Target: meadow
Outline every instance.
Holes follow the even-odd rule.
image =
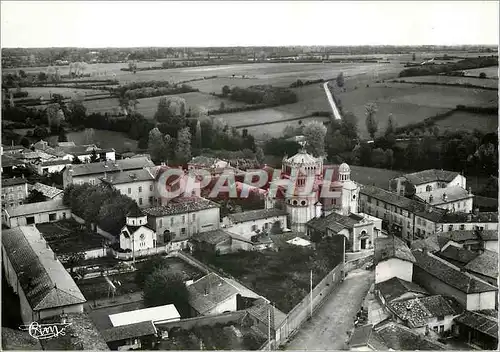
[[[84,89],[80,89],[64,87],[23,87],[22,90],[28,92],[30,98],[38,98],[41,96],[45,99],[50,99],[51,94],[59,94],[65,97],[71,98],[79,96],[95,95],[100,94],[105,95],[109,95],[109,92],[102,90]]]
[[[464,77],[454,76],[437,75],[433,76],[406,77],[398,80],[400,81],[404,80],[405,82],[412,83],[427,83],[447,85],[455,84],[466,85],[472,85],[480,87],[491,88],[498,88],[498,80],[492,79],[483,79],[475,77]]]
[[[468,76],[479,76],[479,74],[483,72],[485,73],[487,78],[489,78],[498,79],[499,75],[499,67],[497,66],[493,66],[489,67],[466,70],[465,74]]]
[[[103,130],[93,129],[94,133],[93,136],[92,141],[87,140],[87,135],[85,130],[76,132],[71,132],[67,133],[68,141],[73,141],[76,145],[93,143],[98,145],[101,148],[114,148],[116,152],[136,151],[137,147],[137,141],[129,138],[123,133],[119,132]],[[46,138],[52,142],[57,142],[57,136],[53,136]]]
[[[397,126],[403,126],[407,124],[422,121],[427,118],[454,109],[457,105],[480,106],[494,106],[498,100],[497,91],[458,87],[417,85],[406,83],[378,83],[356,89],[349,89],[345,92],[336,91],[335,95],[340,98],[344,111],[349,111],[357,115],[359,131],[362,138],[368,138],[365,120],[365,106],[369,103],[376,103],[378,108],[376,116],[379,123],[379,135],[385,131],[389,114],[392,114]]]
[[[443,132],[444,130],[453,131],[465,130],[472,131],[473,129],[477,129],[485,133],[489,133],[498,131],[498,115],[493,115],[479,114],[462,111],[457,111],[452,114],[444,119],[436,121],[434,125],[438,126]]]

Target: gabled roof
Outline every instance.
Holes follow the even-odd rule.
[[[416,261],[414,265],[443,282],[467,294],[496,291],[497,288],[480,280],[469,274],[462,272],[458,269],[452,266],[445,261],[439,259],[431,254],[418,251],[414,251],[413,254]]]
[[[144,209],[145,213],[150,216],[157,217],[172,215],[195,212],[207,209],[216,208],[220,206],[214,202],[204,198],[198,197],[194,197],[192,198],[179,198],[171,200],[167,205],[157,207],[153,207]]]
[[[236,288],[221,277],[214,273],[210,273],[188,286],[189,296],[189,303],[191,307],[195,309],[198,313],[202,315],[228,299],[239,292]]]
[[[435,206],[470,198],[474,196],[463,188],[459,186],[451,186],[444,188],[438,188],[428,192],[423,192],[416,195],[417,197],[430,204]]]
[[[498,232],[495,230],[485,230],[481,231],[473,230],[459,230],[457,231],[451,231],[443,233],[440,233],[437,239],[439,244],[441,248],[447,243],[451,241],[461,244],[468,242],[487,241],[494,241],[498,240]]]
[[[240,223],[244,222],[257,220],[286,215],[288,214],[285,210],[272,208],[273,209],[264,209],[247,211],[228,215],[228,218],[234,223]]]
[[[259,298],[254,301],[252,306],[247,309],[247,310],[252,316],[256,318],[267,326],[269,319],[269,311],[272,306],[272,310],[274,326],[271,327],[274,329],[278,329],[286,318],[286,314],[282,312],[278,309],[262,298]]]
[[[102,177],[101,180],[106,183],[112,184],[112,185],[128,183],[148,181],[155,181],[155,170],[150,170],[147,168],[142,169],[132,170],[127,172],[111,173],[106,175],[106,177]]]
[[[478,253],[472,251],[465,248],[456,247],[452,245],[447,247],[443,251],[436,253],[436,255],[456,265],[461,266],[465,265],[471,261],[478,256]]]
[[[140,158],[132,158],[113,161],[107,161],[103,162],[69,165],[64,169],[68,172],[71,170],[71,176],[79,176],[95,174],[103,174],[106,172],[115,172],[141,169],[144,167],[151,167],[155,166],[152,161],[144,157]]]
[[[431,252],[436,252],[440,250],[441,248],[440,244],[438,241],[438,237],[436,236],[430,236],[426,238],[413,241],[411,244],[411,249],[414,250],[418,250],[425,249]]]
[[[37,182],[32,187],[32,189],[42,193],[45,197],[52,199],[59,195],[61,195],[64,191],[60,189],[50,186]]]
[[[154,325],[151,321],[145,321],[143,322],[110,328],[103,331],[101,333],[104,339],[107,343],[112,342],[128,339],[135,338],[152,335],[156,335],[157,331]]]
[[[466,311],[461,315],[453,320],[456,322],[465,325],[491,337],[498,339],[498,312],[493,316],[489,314],[485,314],[481,311]]]
[[[43,202],[32,203],[28,204],[24,204],[5,210],[10,218],[15,217],[43,213],[61,210],[70,210],[69,206],[64,205],[62,199],[54,199],[56,200],[51,200]]]
[[[440,317],[452,316],[460,314],[462,312],[457,310],[457,304],[446,298],[440,295],[434,295],[420,298],[414,298],[402,301],[397,301],[389,302],[387,306],[389,310],[393,312],[397,317],[407,323],[410,328],[426,326],[429,319]]]
[[[351,229],[365,219],[355,214],[351,214],[347,216],[339,214],[334,212],[326,216],[322,216],[317,218],[314,218],[307,222],[307,226],[321,232],[326,232],[327,228],[329,228],[335,233],[337,233],[344,229]]]
[[[479,212],[476,214],[472,213],[454,212],[447,212],[440,221],[443,223],[498,223],[498,212]]]
[[[427,338],[400,324],[390,322],[392,323],[385,324],[375,330],[382,343],[393,350],[445,350],[446,346],[440,343]]]
[[[492,278],[498,278],[498,253],[490,250],[485,250],[483,253],[475,257],[476,258],[467,263],[465,267],[466,270],[471,272],[476,273]]]
[[[215,230],[214,230],[193,235],[192,240],[199,242],[205,242],[211,244],[216,245],[227,240],[231,237],[230,234],[223,230],[219,229]]]
[[[393,258],[395,258],[414,263],[415,259],[411,251],[407,245],[403,241],[397,237],[393,236],[391,236],[384,238],[377,238],[375,241],[375,251],[374,255],[375,263],[377,263]]]
[[[60,262],[55,257],[54,253],[46,243],[39,231],[35,227],[29,226],[24,226],[2,231],[2,245],[15,272],[28,302],[33,310],[41,310],[83,303],[87,301],[69,274]]]
[[[40,163],[40,165],[41,167],[46,166],[67,165],[73,164],[71,160],[61,159],[56,159],[54,160],[48,160]]]
[[[404,280],[397,277],[394,277],[390,279],[376,284],[374,289],[378,290],[388,303],[392,301],[392,300],[396,299],[406,293],[412,292],[417,294],[428,295],[428,292],[415,283]]]
[[[450,182],[454,180],[459,174],[458,172],[452,171],[432,169],[422,171],[403,175],[403,176],[414,185],[418,185],[428,183],[439,181],[446,182]]]
[[[29,335],[27,331],[16,330],[5,327],[2,327],[1,331],[2,349],[5,350],[36,350],[40,351],[42,348],[38,340]]]
[[[28,183],[26,179],[21,177],[16,177],[18,178],[13,178],[3,179],[1,180],[1,184],[2,188],[4,187],[8,187],[12,186],[21,185]]]

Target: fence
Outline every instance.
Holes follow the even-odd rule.
[[[136,250],[135,253],[135,258],[139,258],[153,255],[158,254],[162,254],[167,252],[166,246],[162,246],[162,247],[151,248],[140,250]],[[119,252],[113,249],[109,250],[115,258],[122,260],[129,260],[133,259],[133,253],[131,252]]]

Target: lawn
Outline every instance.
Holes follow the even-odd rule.
[[[479,76],[480,73],[483,72],[485,73],[487,78],[494,78],[498,79],[499,66],[493,66],[489,67],[466,70],[466,75],[469,76]]]
[[[258,252],[259,251],[233,253],[219,256],[211,256],[199,252],[194,254],[198,259],[220,269],[222,274],[228,274],[238,279],[244,284],[272,302],[283,312],[287,313],[306,296],[310,288],[310,271],[313,270],[313,285],[317,285],[334,266],[321,261],[319,253],[311,249],[291,247],[276,251],[269,250]],[[338,263],[341,259],[341,255],[331,261]]]
[[[85,130],[76,132],[71,132],[67,133],[68,141],[72,141],[79,145],[93,143],[97,144],[101,148],[114,148],[118,152],[135,151],[137,148],[137,141],[132,139],[128,138],[126,134],[119,132],[103,130],[94,129],[94,135],[91,142],[86,139]],[[50,140],[57,141],[57,136],[52,136],[47,139]]]
[[[449,84],[469,84],[480,87],[493,88],[498,88],[498,80],[492,79],[484,79],[473,77],[446,76],[444,75],[436,75],[434,76],[403,77],[405,78],[398,79],[399,81],[403,80],[406,82],[433,83],[442,84],[444,85]]]
[[[498,92],[494,91],[457,87],[416,85],[405,83],[378,83],[356,89],[349,89],[345,92],[337,92],[336,96],[341,99],[341,103],[345,111],[349,111],[357,115],[359,131],[362,138],[368,138],[365,121],[365,105],[369,103],[376,103],[378,107],[376,117],[379,123],[379,135],[385,131],[389,114],[392,114],[397,126],[403,126],[407,124],[422,121],[427,118],[454,109],[458,104],[473,106],[490,106],[496,104]]]
[[[457,111],[452,114],[444,119],[436,121],[435,125],[439,127],[442,131],[446,130],[453,131],[465,130],[466,131],[472,131],[473,129],[477,129],[485,133],[490,133],[498,131],[498,115],[493,115],[479,114],[462,111]]]
[[[367,167],[352,165],[350,165],[351,173],[351,179],[354,181],[364,185],[374,185],[379,188],[388,189],[389,187],[389,180],[396,177],[400,176],[406,172],[401,171]]]
[[[299,127],[299,121],[301,121],[303,126],[309,122],[314,121],[327,121],[330,119],[326,117],[312,117],[304,118],[299,120],[285,121],[279,121],[284,117],[290,118],[294,118],[294,116],[290,114],[285,114],[281,112],[277,111],[273,109],[266,109],[265,116],[269,117],[273,116],[277,118],[277,121],[269,124],[246,127],[243,127],[252,135],[256,138],[279,137],[283,136],[283,130],[288,126]],[[249,117],[248,123],[252,123],[256,117]],[[226,115],[219,115],[224,118]],[[231,125],[227,119],[226,121]],[[237,129],[244,129],[242,127]]]
[[[86,299],[89,300],[107,298],[108,296],[108,284],[103,276],[92,278],[76,281],[77,285]],[[115,296],[119,296],[142,291],[135,282],[135,273],[132,272],[107,276],[114,282],[118,281],[122,284],[120,285],[115,284],[116,288]]]

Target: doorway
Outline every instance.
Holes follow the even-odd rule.
[[[361,240],[361,250],[367,249],[366,248],[366,239],[364,238],[362,239]]]

